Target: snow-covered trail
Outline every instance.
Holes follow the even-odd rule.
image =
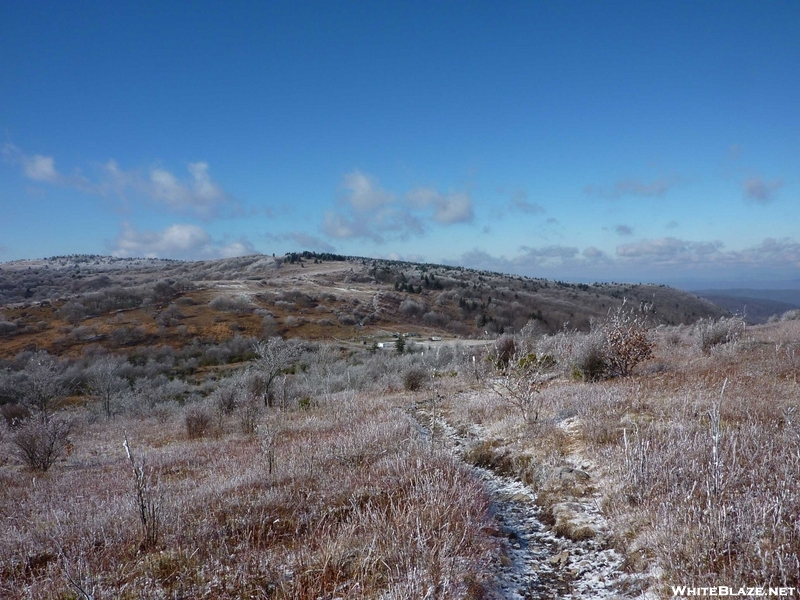
[[[639,597],[625,592],[625,588],[631,588],[632,578],[621,570],[623,559],[615,550],[607,547],[603,535],[577,541],[556,535],[541,519],[541,508],[535,504],[536,495],[529,486],[514,478],[500,475],[488,469],[469,465],[476,478],[482,481],[490,499],[490,508],[496,527],[493,533],[501,539],[505,551],[491,563],[493,585],[492,600],[547,599],[608,599]],[[470,442],[437,414],[434,421],[430,404],[418,403],[408,408],[422,436],[430,443],[440,445],[461,460]],[[585,521],[599,531],[605,530],[605,521],[596,506],[575,502],[570,508]],[[435,436],[431,436],[431,422],[435,423]]]

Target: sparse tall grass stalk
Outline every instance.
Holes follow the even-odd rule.
[[[135,486],[135,501],[142,530],[142,546],[147,549],[155,547],[158,542],[161,530],[162,512],[161,498],[160,498],[152,477],[147,471],[144,456],[139,463],[135,460],[126,435],[123,444],[133,474]]]

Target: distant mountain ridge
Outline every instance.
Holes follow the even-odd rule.
[[[483,338],[518,331],[533,321],[542,332],[552,333],[564,328],[586,330],[623,304],[646,314],[651,324],[689,324],[703,318],[718,318],[730,312],[696,295],[662,285],[613,283],[577,284],[449,266],[305,252],[276,256],[258,255],[196,262],[85,256],[60,257],[0,264],[0,347],[7,355],[32,346],[77,353],[87,345],[109,341],[118,346],[171,344],[178,347],[195,338],[226,339],[233,336],[279,335],[307,339],[347,339],[370,344],[380,332],[399,332],[467,338]]]
[[[763,300],[765,300],[782,303],[794,308],[800,307],[800,289],[766,289],[744,288],[731,288],[729,289],[710,289],[693,291],[692,293],[702,297],[707,297],[711,295]]]
[[[694,292],[699,296],[708,300],[728,310],[732,313],[743,316],[747,321],[753,324],[765,323],[771,316],[779,316],[788,311],[800,308],[800,290],[785,289],[781,290],[739,289],[722,289],[720,290],[707,290]]]

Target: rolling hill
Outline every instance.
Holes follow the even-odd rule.
[[[126,259],[89,255],[67,256],[0,264],[0,327],[3,357],[34,348],[75,355],[94,343],[119,348],[161,344],[179,347],[198,339],[217,342],[237,336],[279,335],[307,339],[335,339],[371,344],[396,332],[464,338],[481,338],[519,330],[533,320],[544,333],[566,328],[588,331],[591,321],[604,318],[610,310],[624,302],[648,313],[653,324],[677,324],[726,315],[727,311],[698,296],[661,285],[612,283],[576,284],[447,266],[303,252],[278,257],[261,255],[195,262],[154,259]]]

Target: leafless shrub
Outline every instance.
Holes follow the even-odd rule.
[[[520,411],[522,418],[524,422],[538,422],[543,400],[541,393],[543,378],[543,372],[552,366],[552,361],[545,357],[538,357],[535,353],[523,354],[515,352],[507,361],[505,366],[500,365],[500,374],[496,377],[491,377],[487,380],[491,388],[500,398]]]
[[[400,305],[400,311],[404,314],[410,316],[415,316],[423,314],[425,310],[425,306],[422,304],[410,299],[405,299]]]
[[[404,388],[408,391],[417,391],[421,389],[428,379],[428,374],[424,368],[415,367],[406,371],[403,377]]]
[[[611,314],[607,321],[601,326],[605,339],[605,349],[606,377],[625,377],[631,375],[634,367],[651,357],[653,353],[653,344],[649,337],[644,316],[626,308],[624,304]]]
[[[124,326],[113,329],[110,334],[110,338],[116,345],[121,346],[135,345],[143,342],[146,338],[147,334],[145,329],[140,326]]]
[[[272,314],[268,314],[263,316],[262,325],[262,330],[261,335],[266,338],[274,336],[277,329],[277,324],[275,319]]]
[[[59,316],[71,324],[74,325],[83,320],[87,315],[86,307],[79,300],[69,300],[58,311]]]
[[[180,310],[176,303],[170,303],[167,308],[162,311],[157,317],[156,322],[161,326],[166,327],[178,325],[181,319],[186,318]]]
[[[517,354],[517,346],[515,338],[510,335],[503,335],[495,341],[493,358],[496,366],[499,368],[503,368],[507,367],[512,358]]]
[[[0,412],[5,420],[7,425],[12,428],[15,428],[21,425],[30,417],[31,413],[25,405],[18,403],[11,403],[0,406]]]
[[[784,312],[781,316],[779,320],[784,321],[800,320],[800,309],[795,309]]]
[[[71,427],[68,422],[60,419],[52,419],[47,422],[31,421],[24,425],[13,434],[12,441],[16,448],[18,457],[30,468],[37,471],[47,471],[69,446],[69,435]]]
[[[211,400],[216,412],[224,416],[232,414],[236,407],[240,394],[237,384],[241,385],[244,381],[240,376],[235,376],[233,380],[227,380],[217,386],[211,396]]]
[[[0,336],[8,336],[16,332],[18,328],[16,323],[7,321],[3,319],[0,319]]]
[[[563,331],[551,336],[540,338],[535,345],[540,353],[551,357],[558,363],[569,366],[569,374],[572,378],[587,381],[596,381],[609,378],[629,376],[637,365],[651,357],[653,353],[653,343],[647,330],[644,316],[629,309],[624,305],[611,312],[606,320],[593,326],[589,333]]]
[[[291,315],[285,318],[284,322],[287,327],[297,327],[305,323],[305,319]]]
[[[247,296],[241,295],[236,296],[218,296],[209,302],[209,307],[215,310],[222,312],[247,313],[252,311],[254,307]]]
[[[188,437],[192,439],[203,437],[208,434],[212,421],[212,416],[206,408],[197,405],[191,406],[186,409],[184,421]]]
[[[336,315],[338,320],[342,325],[346,325],[350,326],[358,323],[358,319],[355,315],[347,313],[339,313]]]
[[[431,311],[424,314],[422,319],[424,324],[429,327],[445,327],[449,320],[448,316],[439,312]]]
[[[746,325],[744,320],[739,317],[730,317],[717,320],[710,319],[702,320],[696,324],[696,336],[698,345],[703,353],[707,354],[710,353],[712,348],[719,345],[736,341],[743,333]]]
[[[70,338],[77,341],[87,341],[97,337],[97,331],[94,327],[88,326],[75,326],[71,331],[69,335]]]
[[[595,330],[587,334],[573,333],[570,361],[573,379],[581,379],[585,381],[597,381],[605,377],[608,370],[606,350],[606,339],[601,330]]]
[[[264,411],[264,406],[262,401],[256,395],[248,395],[236,404],[236,413],[240,426],[242,432],[247,435],[253,435],[257,430],[260,419]]]

